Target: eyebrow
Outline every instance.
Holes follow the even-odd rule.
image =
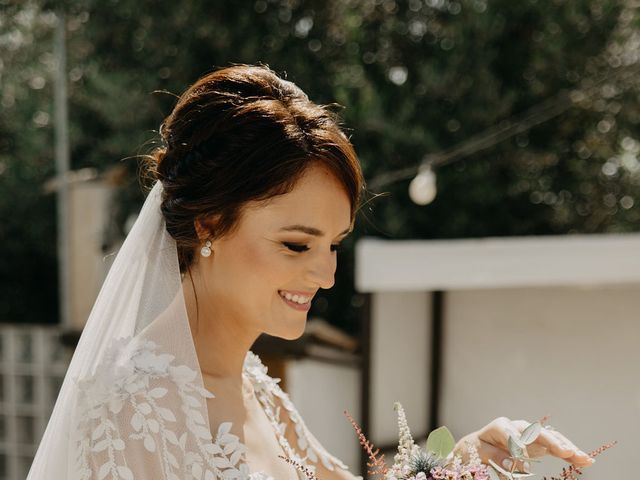
[[[307,226],[298,224],[283,227],[278,231],[297,231],[311,235],[319,237],[324,236],[324,232],[314,227]],[[350,228],[347,229],[340,233],[339,236],[343,236],[351,232]]]

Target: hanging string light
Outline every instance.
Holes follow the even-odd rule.
[[[418,173],[409,184],[409,195],[412,201],[418,205],[428,205],[435,199],[437,192],[437,187],[436,176],[430,164],[423,164],[419,169]]]
[[[623,82],[631,78],[635,78],[640,72],[640,65],[635,64],[626,68],[621,68],[614,72],[610,72],[597,78],[587,78],[583,83],[586,87],[560,92],[554,96],[531,108],[522,114],[506,119],[482,132],[471,137],[465,141],[446,150],[426,155],[418,166],[412,166],[393,171],[383,173],[371,179],[367,182],[369,189],[377,189],[394,182],[414,177],[409,186],[409,196],[417,205],[428,205],[434,200],[437,193],[435,169],[460,160],[472,154],[489,148],[507,139],[524,132],[561,114],[586,100],[600,95],[602,85],[606,82],[616,81]]]

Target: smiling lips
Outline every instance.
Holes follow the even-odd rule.
[[[308,311],[310,308],[313,295],[304,294],[301,292],[279,291],[279,295],[288,305],[297,310],[304,311]]]

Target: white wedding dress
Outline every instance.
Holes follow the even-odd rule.
[[[207,419],[206,402],[213,394],[202,388],[197,381],[198,373],[185,365],[179,365],[152,340],[136,340],[129,338],[114,342],[107,356],[109,362],[91,377],[81,381],[82,398],[76,428],[77,460],[81,479],[146,479],[150,473],[147,459],[151,458],[162,470],[157,473],[157,478],[177,479],[230,479],[275,480],[263,472],[250,472],[244,457],[246,449],[237,436],[231,433],[231,422],[221,423],[215,435],[211,434]],[[247,352],[242,375],[249,380],[286,456],[313,470],[320,461],[328,470],[348,467],[326,451],[311,433],[288,396],[278,385],[279,380],[269,376],[266,368],[254,352]],[[290,444],[286,433],[295,433],[296,444]],[[122,453],[126,450],[126,459],[135,458],[135,463],[127,462]]]

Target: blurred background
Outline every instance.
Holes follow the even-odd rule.
[[[630,473],[640,418],[640,325],[635,318],[640,304],[639,228],[640,140],[640,4],[635,0],[297,0],[182,1],[114,0],[0,1],[0,479],[25,479],[77,338],[116,251],[141,207],[145,191],[140,180],[140,157],[159,144],[158,128],[181,92],[204,73],[235,63],[264,63],[301,87],[316,103],[340,103],[345,128],[359,154],[371,194],[361,210],[356,229],[340,256],[336,286],[315,300],[306,336],[294,343],[262,338],[255,346],[274,376],[280,376],[316,436],[357,472],[363,465],[357,440],[342,412],[346,407],[360,421],[374,443],[392,453],[396,436],[393,400],[402,400],[417,439],[443,423],[459,438],[500,415],[534,420],[550,414],[550,422],[587,451],[613,439],[621,442],[583,475],[583,479],[614,478]],[[549,458],[535,471],[548,474],[558,472],[563,463]]]

